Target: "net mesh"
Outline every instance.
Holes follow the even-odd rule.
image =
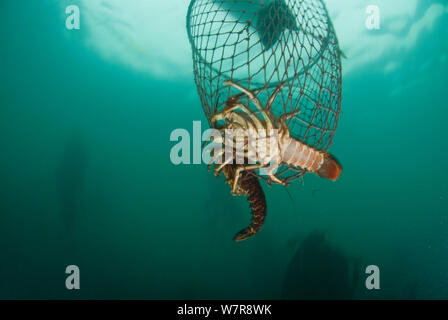
[[[224,80],[231,80],[254,92],[263,104],[281,82],[285,83],[271,110],[275,116],[300,110],[299,114],[288,120],[291,136],[319,150],[326,151],[330,147],[340,112],[342,82],[340,52],[336,35],[325,6],[322,0],[191,0],[187,17],[187,31],[192,49],[194,76],[203,109],[210,125],[212,116],[223,109],[228,97],[241,93],[231,87],[222,85]],[[301,176],[303,172],[300,168],[282,167],[277,172],[277,176],[284,181],[289,181]],[[243,96],[240,100],[247,106],[251,106],[247,97]],[[252,111],[257,112],[252,105]]]

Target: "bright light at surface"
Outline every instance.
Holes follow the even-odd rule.
[[[186,32],[186,16],[189,0],[81,0],[84,25],[88,29],[89,37],[87,41],[103,56],[114,61],[120,62],[140,71],[163,78],[192,78],[192,65],[190,47]],[[443,15],[448,13],[448,5],[432,4],[416,21],[416,10],[420,0],[375,0],[380,9],[381,19],[381,32],[370,31],[365,27],[366,7],[371,4],[372,0],[326,0],[342,49],[348,57],[344,62],[344,75],[369,63],[376,61],[387,54],[392,54],[399,61],[402,54],[416,45],[420,35],[425,32],[430,32],[437,20]],[[384,70],[389,72],[398,66],[398,62],[389,61]]]
[[[147,72],[156,76],[167,78],[185,77],[192,72],[191,53],[186,31],[186,16],[189,2],[184,0],[82,0],[82,11],[85,27],[89,29],[89,36],[88,43],[98,50],[100,54],[107,58],[124,63],[140,71]]]
[[[379,32],[365,28],[366,12],[366,7],[371,4],[372,0],[326,0],[327,6],[338,36],[341,47],[348,57],[344,62],[344,75],[367,64],[378,60],[387,54],[396,57],[397,62],[401,60],[403,54],[416,45],[419,36],[426,31],[431,31],[434,24],[442,15],[448,13],[448,5],[434,4],[430,6],[419,20],[416,20],[416,10],[420,0],[375,0],[376,5],[380,8],[381,27]],[[385,66],[385,72],[390,72],[392,67],[397,67],[399,63],[391,62]]]

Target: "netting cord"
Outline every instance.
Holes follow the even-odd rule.
[[[190,19],[187,18],[186,25],[187,32],[189,41],[193,51],[193,55],[199,56],[200,61],[206,65],[210,65],[211,69],[222,77],[227,80],[233,80],[228,77],[219,70],[215,68],[210,64],[206,61],[197,49],[191,34],[191,30]],[[310,63],[308,64],[308,68],[304,68],[304,70],[297,74],[293,75],[287,79],[288,81],[297,76],[297,75],[301,75],[314,66],[321,58],[323,54],[329,45],[329,41],[325,41],[321,48],[319,53],[316,59],[310,59]],[[333,25],[329,16],[325,3],[322,0],[322,3],[327,21],[329,25],[327,36],[327,40],[334,31]],[[192,10],[196,0],[191,0],[187,13],[187,17],[191,17]],[[277,87],[279,84],[279,82],[272,82],[274,83],[265,84],[264,88],[268,88]],[[310,35],[314,38],[317,38],[313,35]]]

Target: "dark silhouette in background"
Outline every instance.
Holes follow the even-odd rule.
[[[353,299],[358,286],[359,274],[359,268],[357,264],[352,262],[338,249],[332,246],[325,238],[324,233],[315,231],[310,234],[300,245],[289,264],[287,269],[283,287],[283,299]]]

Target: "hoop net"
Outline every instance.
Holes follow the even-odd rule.
[[[212,116],[223,109],[228,98],[240,92],[231,87],[222,85],[224,80],[231,80],[254,92],[263,105],[279,84],[285,82],[270,111],[276,116],[300,110],[299,114],[287,121],[291,136],[321,151],[327,151],[331,144],[340,114],[342,79],[341,70],[340,50],[335,32],[325,6],[322,0],[191,0],[187,17],[187,30],[192,49],[194,76],[203,109],[210,125]],[[304,175],[303,169],[291,167],[283,167],[278,170],[276,175],[284,181],[289,181]],[[240,101],[256,112],[246,96],[242,96]]]

